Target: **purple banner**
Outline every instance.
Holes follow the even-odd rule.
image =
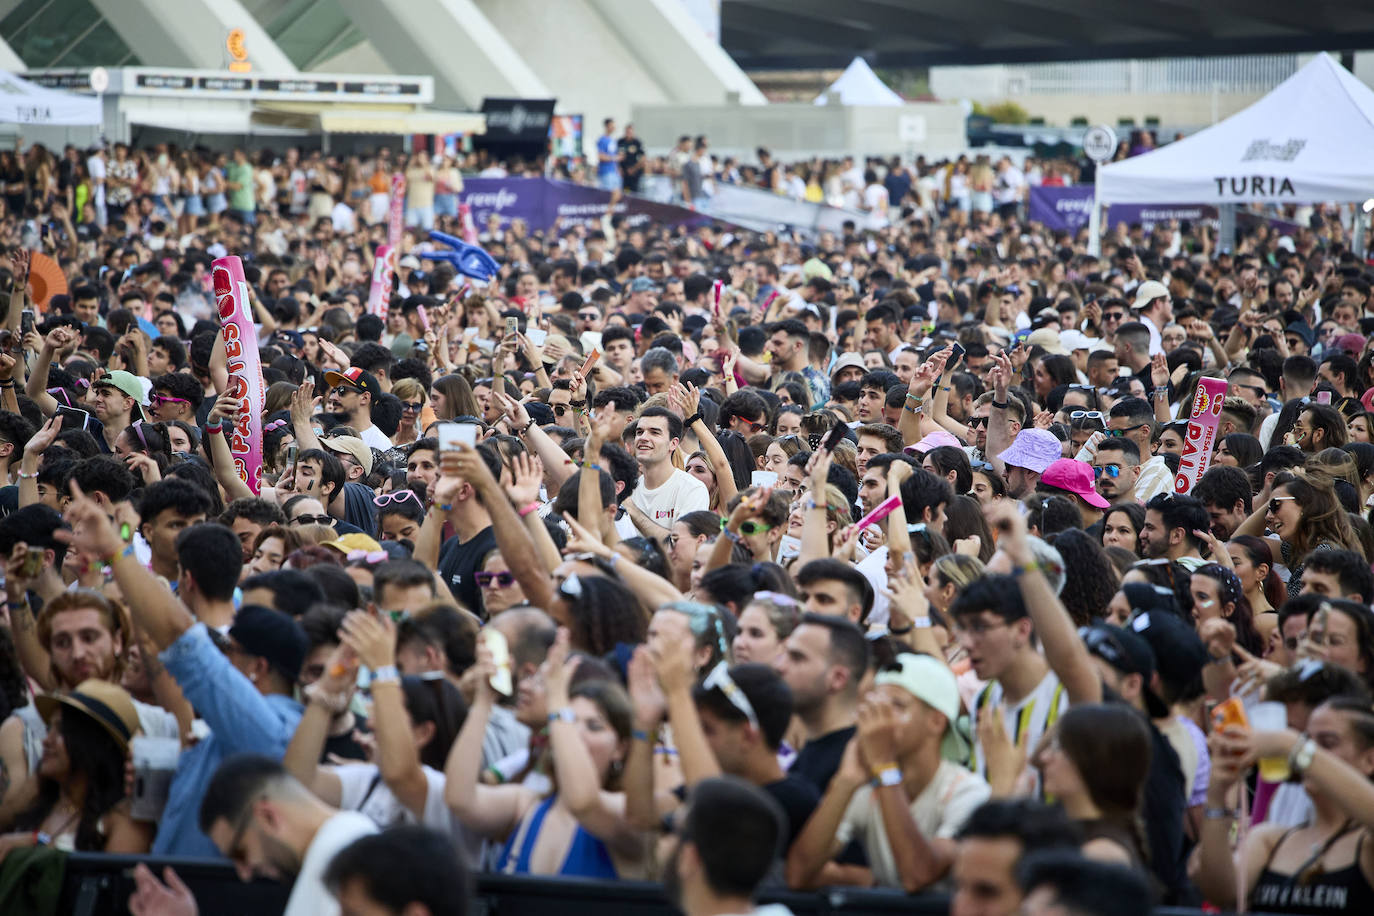
[[[513,220],[520,219],[531,229],[549,230],[580,225],[596,226],[608,210],[612,193],[596,188],[541,178],[474,178],[465,181],[459,200],[470,207],[474,223],[483,229],[491,215],[496,215],[503,229]],[[626,216],[626,229],[647,224],[697,226],[714,223],[710,216],[685,208],[622,194],[614,213]]]
[[[1028,217],[1031,222],[1042,223],[1048,230],[1076,232],[1088,225],[1095,189],[1090,185],[1056,187],[1034,186],[1030,188],[1028,204]]]
[[[1090,184],[1058,187],[1032,187],[1029,194],[1028,215],[1030,221],[1041,223],[1049,230],[1077,232],[1088,225],[1095,192]],[[1216,206],[1184,204],[1114,204],[1107,207],[1104,232],[1120,224],[1141,224],[1145,231],[1152,231],[1157,223],[1172,221],[1208,221],[1215,224],[1219,217]]]

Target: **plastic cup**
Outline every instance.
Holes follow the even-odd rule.
[[[1281,731],[1287,728],[1287,710],[1284,704],[1276,702],[1262,702],[1254,705],[1248,711],[1252,731]],[[1290,777],[1291,771],[1286,756],[1275,758],[1261,758],[1259,762],[1259,773],[1261,778],[1272,783],[1282,783]]]
[[[155,821],[162,816],[181,751],[180,739],[174,738],[137,735],[131,740],[130,747],[134,778],[130,815],[134,820]]]

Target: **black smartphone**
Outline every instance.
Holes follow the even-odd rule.
[[[21,333],[26,336],[33,331],[35,326],[35,316],[32,310],[24,309],[21,314]]]
[[[56,413],[62,417],[61,429],[66,430],[71,429],[86,430],[90,424],[92,419],[90,413],[83,409],[65,406],[59,406]]]
[[[847,430],[846,425],[838,421],[827,436],[822,447],[826,449],[828,452],[832,452],[845,437]]]
[[[956,341],[952,346],[950,355],[946,363],[946,368],[951,369],[958,365],[965,353],[965,348]]]

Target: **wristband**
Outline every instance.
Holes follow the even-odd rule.
[[[26,472],[21,470],[17,472],[17,477],[20,479],[36,479],[38,475],[38,472]]]
[[[895,763],[890,763],[874,768],[874,785],[881,787],[888,787],[899,786],[902,781],[902,773]]]
[[[1289,767],[1295,777],[1301,777],[1311,765],[1315,756],[1317,746],[1314,740],[1304,735],[1302,741],[1295,745],[1288,758]]]
[[[1043,568],[1040,563],[1032,561],[1028,563],[1015,565],[1012,570],[1012,577],[1017,578],[1030,571],[1039,570]]]
[[[579,409],[580,408],[584,409],[587,405],[587,401],[585,399],[580,401],[570,401],[569,405],[575,409]]]
[[[135,552],[133,544],[127,544],[122,551],[103,559],[102,566],[112,567],[117,560],[134,556]]]
[[[517,510],[518,514],[521,518],[524,518],[533,512],[537,512],[541,505],[537,502],[532,502]]]
[[[218,420],[212,424],[207,424],[204,428],[205,434],[219,434],[222,430],[222,421]]]
[[[650,743],[654,740],[654,736],[652,736],[644,729],[632,729],[631,735],[632,740]]]
[[[370,684],[387,683],[400,683],[400,675],[397,668],[394,664],[390,664],[374,669],[371,674]]]
[[[940,390],[945,392],[949,392],[953,389],[952,388],[951,386],[942,386]]]
[[[576,714],[571,708],[565,706],[548,714],[548,722],[552,724],[559,721],[576,724]]]
[[[918,416],[922,415],[923,411],[923,407],[919,404],[915,407],[913,407],[908,404],[904,404],[903,407],[904,410]]]
[[[530,419],[526,424],[517,431],[517,435],[524,436],[528,431],[534,424],[533,419]]]
[[[594,470],[601,473],[604,469],[600,466],[594,463],[584,463],[581,468],[585,469]]]
[[[727,539],[733,543],[741,545],[745,544],[745,539],[739,534],[728,529],[724,529],[722,533]]]
[[[322,706],[331,714],[340,715],[348,709],[351,698],[350,691],[346,690],[336,693],[325,692],[320,682],[309,684],[303,691],[309,702]]]
[[[1010,403],[1006,402],[999,402],[994,398],[990,403],[993,408],[1000,409],[1007,409]]]
[[[684,420],[684,426],[691,426],[703,419],[702,413],[698,412]]]
[[[915,403],[919,404],[923,403],[923,398],[910,392],[908,392],[905,396],[907,400],[917,402]]]
[[[1237,812],[1235,809],[1222,807],[1204,807],[1204,818],[1208,820],[1234,820],[1237,816]]]

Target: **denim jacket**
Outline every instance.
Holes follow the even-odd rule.
[[[301,718],[302,706],[290,697],[279,695],[264,696],[212,642],[203,623],[196,623],[158,655],[202,720],[212,729],[210,735],[182,753],[152,850],[155,855],[220,857],[220,852],[198,826],[199,810],[203,793],[221,761],[238,753],[257,753],[281,760]]]

